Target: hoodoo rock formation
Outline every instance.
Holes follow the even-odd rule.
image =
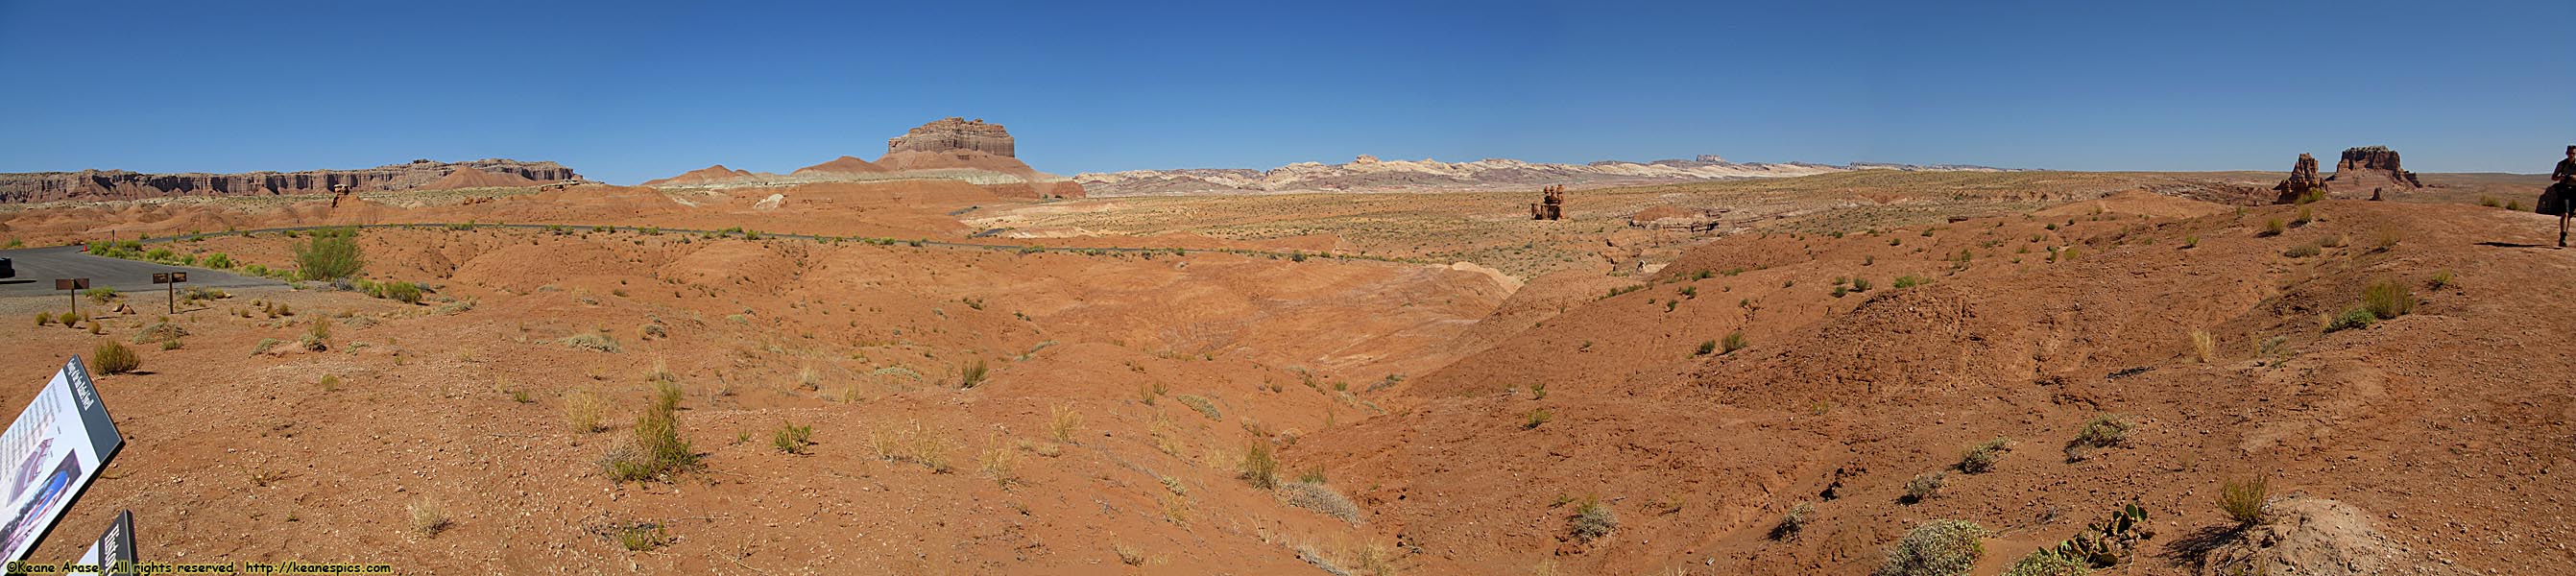
[[[317,170],[287,173],[261,172],[223,174],[201,173],[151,174],[120,170],[85,170],[77,172],[0,173],[0,203],[45,202],[59,200],[126,200],[173,196],[222,196],[332,193],[336,187],[345,186],[356,192],[393,191],[434,188],[461,170],[472,170],[464,179],[479,182],[545,182],[580,179],[573,170],[553,162],[526,162],[504,159],[487,159],[456,163],[422,160],[358,170]]]
[[[2347,149],[2341,155],[2334,174],[2326,179],[2337,188],[2357,197],[2375,197],[2382,191],[2409,191],[2421,188],[2422,184],[2415,174],[2402,169],[2398,153],[2384,146],[2367,146]]]
[[[2319,195],[2327,194],[2329,186],[2319,173],[2319,163],[2311,154],[2301,153],[2289,177],[2273,188],[2280,193],[2276,203],[2291,203],[2313,192]]]
[[[1004,157],[1015,157],[1015,142],[1002,125],[985,123],[982,119],[966,120],[956,117],[949,117],[913,128],[905,135],[889,139],[887,154],[907,151],[942,152],[956,150],[973,150]]]

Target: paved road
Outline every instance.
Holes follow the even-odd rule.
[[[186,271],[190,281],[181,287],[195,286],[228,288],[266,286],[283,286],[281,282],[264,278],[246,277],[208,269],[92,256],[82,253],[78,245],[16,250],[0,250],[0,257],[12,259],[17,276],[0,279],[0,296],[64,295],[54,289],[53,279],[90,277],[92,287],[111,287],[120,292],[137,293],[137,298],[146,293],[161,291],[164,287],[150,283],[152,274],[158,272]]]

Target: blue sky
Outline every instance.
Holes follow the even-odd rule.
[[[1960,163],[2087,170],[2286,170],[2296,154],[2386,143],[2415,170],[2544,172],[2576,138],[2576,2],[2482,3],[2040,2],[1929,6],[1922,2],[1678,3],[962,3],[766,5],[632,2],[0,2],[0,170],[284,171],[492,157],[561,161],[596,179],[626,184],[715,164],[779,172],[846,154],[872,159],[904,129],[943,116],[980,117],[1009,126],[1027,163],[1050,172],[1342,162],[1357,154],[1410,159],[1641,160],[1715,154],[1740,161]]]

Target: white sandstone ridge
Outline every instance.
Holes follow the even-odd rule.
[[[1078,174],[1072,178],[1092,196],[1164,195],[1218,193],[1275,193],[1515,190],[1548,185],[1591,187],[1753,178],[1803,176],[1857,170],[1999,171],[2003,169],[1978,166],[1859,163],[1839,166],[1809,163],[1734,163],[1710,154],[1691,160],[1661,160],[1649,162],[1606,161],[1583,164],[1536,163],[1510,159],[1490,159],[1452,163],[1428,159],[1383,161],[1365,154],[1347,164],[1295,163],[1269,170],[1237,169],[1196,169],[1146,170]]]

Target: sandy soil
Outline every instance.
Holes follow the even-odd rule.
[[[2361,548],[2390,569],[2546,574],[2576,570],[2566,516],[2570,399],[2569,310],[2524,301],[2536,287],[2576,285],[2576,255],[2549,248],[2554,220],[2473,204],[2514,184],[2485,180],[2404,199],[2235,208],[2188,199],[2262,180],[2261,174],[1882,173],[1586,192],[1561,223],[1522,220],[1519,195],[1234,196],[1037,202],[999,198],[978,187],[914,181],[683,194],[609,185],[370,196],[334,209],[323,198],[48,205],[0,213],[1,232],[33,243],[304,225],[495,222],[579,225],[555,230],[430,225],[364,231],[365,278],[427,285],[425,301],[408,305],[314,283],[207,300],[167,320],[188,332],[173,349],[136,341],[160,314],[109,314],[78,329],[25,321],[59,299],[0,299],[1,374],[21,375],[0,402],[21,403],[64,356],[123,341],[142,353],[142,372],[97,379],[130,443],[39,554],[67,558],[120,508],[136,511],[144,555],[174,561],[390,561],[410,573],[959,573],[1868,574],[1905,530],[1931,519],[1968,519],[1992,530],[1981,575],[2135,500],[2160,533],[2121,574],[2199,574],[2212,556],[2310,564]],[[681,387],[680,427],[704,465],[664,481],[614,482],[598,462],[631,435],[652,384]],[[2348,530],[2236,532],[2214,503],[2221,481],[2258,476],[2311,504],[2282,504],[2283,517],[2338,519]],[[175,242],[172,249],[282,268],[303,238],[274,232]],[[1735,210],[1743,224],[1700,234],[1629,229],[1625,215],[1664,205]],[[1021,251],[588,228],[590,224],[1045,245]],[[2386,279],[2410,289],[2411,314],[2328,333],[2319,318],[2360,306],[2364,286]],[[1970,444],[2011,439],[1991,472],[1960,474],[1920,503],[1900,501],[1909,478],[1953,465]],[[2137,423],[2125,441],[2071,462],[2062,450],[2088,418],[2105,412]],[[1587,496],[1616,513],[1617,527],[1596,540],[1573,536],[1568,519]],[[639,521],[660,524],[670,540],[635,552],[601,534]],[[1280,489],[1246,480],[1253,449],[1276,450]],[[1225,253],[1222,248],[1364,253],[1384,261]],[[802,455],[774,449],[771,436],[789,424],[813,427]],[[1815,511],[1803,530],[1780,535],[1779,518],[1802,501]],[[602,431],[570,424],[589,398],[605,406]],[[298,342],[317,322],[330,328],[321,351]],[[444,510],[438,530],[412,522],[422,508]],[[1085,246],[1181,248],[1154,252],[1092,252]]]

